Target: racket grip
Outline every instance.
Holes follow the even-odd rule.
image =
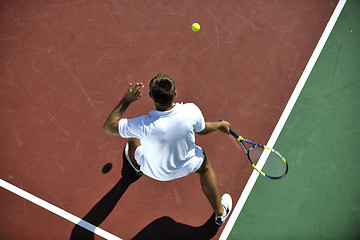
[[[229,128],[230,134],[236,138],[236,140],[239,136],[230,126]],[[219,120],[221,122],[224,120]]]
[[[229,127],[230,133],[230,134],[236,138],[236,140],[239,136],[234,130]]]

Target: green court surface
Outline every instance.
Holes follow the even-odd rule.
[[[360,121],[360,0],[349,0],[346,4],[339,17],[306,83],[274,147],[286,156],[289,163],[289,174],[283,179],[277,181],[259,177],[228,238],[233,239],[253,240],[262,239],[293,239],[338,239],[345,240],[360,239],[360,189],[358,185],[360,181],[360,149],[359,145]]]

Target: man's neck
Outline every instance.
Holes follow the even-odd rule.
[[[175,106],[175,105],[173,102],[171,105],[167,106],[162,106],[156,105],[156,110],[159,111],[168,111],[174,108]]]

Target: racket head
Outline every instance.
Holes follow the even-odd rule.
[[[273,149],[266,146],[258,145],[256,144],[249,148],[247,155],[252,166],[262,175],[271,179],[279,179],[283,177],[287,174],[288,170],[288,165],[286,159],[277,151]]]

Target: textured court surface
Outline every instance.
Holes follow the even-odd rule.
[[[261,142],[267,141],[338,1],[292,1],[286,0],[241,2],[237,1],[101,1],[0,1],[0,135],[0,157],[1,161],[0,178],[81,218],[94,209],[105,218],[100,227],[124,239],[130,239],[155,220],[159,220],[148,228],[189,229],[190,235],[209,219],[212,213],[210,206],[201,191],[198,176],[192,175],[183,179],[164,183],[144,177],[128,189],[118,202],[110,190],[119,181],[122,151],[125,141],[105,135],[102,131],[102,124],[123,94],[129,82],[147,82],[158,72],[167,72],[176,82],[179,102],[194,102],[202,109],[207,121],[228,120],[242,135]],[[69,239],[73,230],[74,224],[1,188],[0,207],[1,239]],[[251,171],[236,142],[229,137],[219,133],[197,139],[197,143],[207,151],[217,173],[221,192],[229,192],[236,201],[239,197]],[[146,95],[126,112],[129,117],[147,113],[153,107],[150,99]],[[105,196],[110,196],[106,206],[113,205],[114,210],[107,214],[105,209],[96,204]],[[201,29],[197,34],[191,31],[191,25],[194,21],[201,23]],[[113,164],[111,171],[103,175],[102,168],[109,162]],[[214,239],[218,238],[223,228],[220,228]]]

